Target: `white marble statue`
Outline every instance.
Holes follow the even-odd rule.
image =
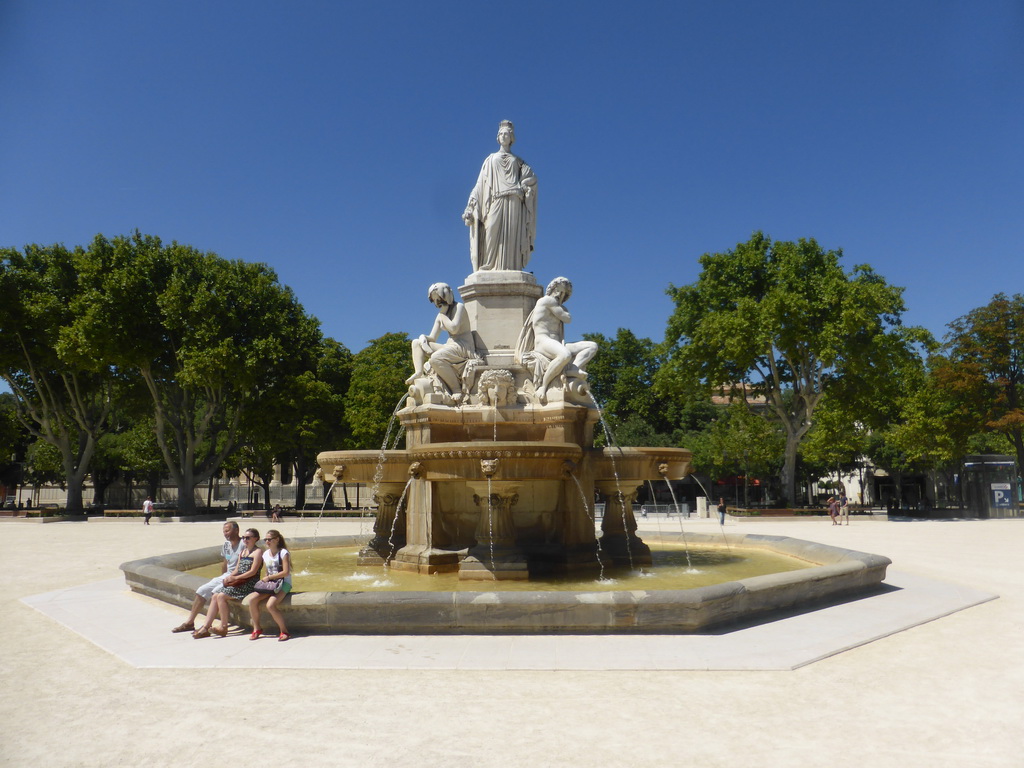
[[[536,229],[537,195],[536,178],[531,169],[522,159],[512,154],[510,148],[515,139],[513,124],[507,120],[500,123],[497,139],[501,149],[485,159],[463,215],[463,220],[469,228],[472,270],[524,270],[534,248]]]
[[[525,324],[517,345],[516,360],[534,366],[534,378],[541,381],[535,392],[540,403],[546,402],[547,391],[559,376],[583,374],[580,378],[585,378],[586,366],[599,350],[595,341],[581,341],[569,343],[564,342],[564,325],[571,322],[571,316],[563,306],[572,294],[572,283],[564,277],[557,277],[549,283],[544,296],[539,299]]]
[[[476,352],[468,315],[463,304],[455,301],[452,288],[447,283],[434,283],[428,290],[428,298],[439,310],[430,334],[421,335],[412,342],[412,355],[415,371],[406,381],[409,386],[418,379],[431,374],[437,384],[457,404],[461,402],[467,393],[464,377],[468,363],[481,360]],[[438,341],[441,332],[448,332],[449,339],[443,344]]]

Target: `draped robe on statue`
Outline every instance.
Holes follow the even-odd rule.
[[[498,152],[487,157],[483,164],[476,184],[471,194],[467,208],[473,217],[470,232],[471,259],[473,270],[524,270],[533,251],[536,229],[537,191],[536,184],[522,188],[523,179],[534,178],[532,170],[523,160],[510,153]]]

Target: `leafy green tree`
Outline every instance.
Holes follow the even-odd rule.
[[[17,406],[13,396],[9,393],[0,393],[0,461],[5,461],[16,453],[20,442],[22,429],[17,418]]]
[[[262,489],[262,498],[265,511],[270,509],[270,487],[273,480],[278,459],[271,441],[267,437],[266,432],[257,436],[250,432],[225,462],[225,466],[231,473],[240,472],[250,482]]]
[[[1016,294],[1010,298],[1000,292],[987,304],[950,323],[942,360],[936,366],[936,378],[943,389],[956,395],[973,416],[974,431],[991,430],[1004,434],[1012,445],[1017,457],[1018,467],[1024,467],[1024,296]]]
[[[304,375],[297,380],[294,398],[299,414],[292,440],[287,450],[297,481],[296,509],[305,507],[305,485],[312,481],[317,468],[316,455],[322,451],[349,444],[350,432],[345,416],[345,397],[350,386],[354,359],[352,354],[343,344],[327,337],[322,343],[315,370]]]
[[[322,339],[314,358],[314,367],[282,380],[281,384],[254,408],[249,409],[242,421],[238,448],[228,464],[262,488],[265,508],[270,509],[270,488],[278,464],[291,469],[296,479],[296,509],[305,507],[305,485],[311,481],[316,470],[316,455],[323,450],[347,444],[348,430],[344,418],[344,400],[351,376],[352,356],[346,347],[333,339]]]
[[[841,251],[825,251],[813,240],[773,242],[759,231],[732,250],[701,256],[702,273],[694,284],[667,289],[675,304],[666,332],[667,361],[657,379],[664,390],[684,392],[698,385],[706,391],[728,388],[745,401],[747,393],[765,397],[768,415],[782,426],[786,440],[780,480],[786,499],[791,502],[796,498],[796,465],[799,446],[811,427],[817,406],[828,390],[842,381],[844,396],[857,400],[870,391],[883,388],[893,358],[913,357],[915,343],[925,340],[926,332],[901,327],[900,318],[904,309],[901,289],[889,285],[869,267],[861,264],[848,273],[840,266]]]
[[[590,389],[613,433],[616,443],[622,446],[689,446],[697,433],[705,432],[718,416],[718,410],[702,392],[680,398],[677,393],[671,395],[656,386],[657,373],[664,362],[664,356],[659,346],[647,338],[640,338],[627,329],[620,328],[614,338],[610,339],[601,334],[584,334],[585,338],[598,343],[599,353],[588,366]]]
[[[151,412],[136,421],[126,430],[117,434],[118,444],[117,452],[126,485],[126,505],[130,505],[132,497],[131,492],[133,484],[141,482],[146,485],[146,494],[156,500],[160,480],[167,469],[157,441],[154,419]]]
[[[617,446],[676,446],[676,436],[671,433],[657,431],[656,425],[633,413],[617,423],[613,428],[614,439]],[[595,437],[603,437],[602,434]],[[595,444],[599,444],[596,439]]]
[[[735,475],[744,477],[744,503],[749,504],[749,477],[764,477],[777,472],[783,458],[784,438],[777,424],[766,420],[750,409],[744,402],[735,401],[728,406],[720,409],[718,418],[711,426],[705,448],[709,455],[701,457],[706,461],[710,458],[709,469],[714,476]]]
[[[95,262],[110,265],[103,271],[90,270],[85,277],[89,286],[87,300],[73,326],[73,336],[82,353],[140,374],[153,404],[156,441],[178,493],[179,510],[187,514],[195,509],[194,488],[211,478],[234,447],[242,417],[247,410],[276,390],[284,379],[310,367],[320,336],[317,320],[307,316],[289,288],[283,287],[267,265],[227,260],[176,242],[166,246],[158,238],[135,233],[132,237],[95,238],[88,250],[101,256]]]
[[[599,353],[588,366],[588,378],[593,395],[613,429],[617,431],[627,420],[636,419],[650,426],[652,433],[671,431],[665,404],[653,388],[654,377],[661,363],[656,346],[650,339],[637,337],[628,329],[620,328],[613,340],[601,334],[584,334],[585,338],[598,344]]]
[[[351,371],[351,382],[344,400],[345,415],[351,435],[351,447],[358,449],[379,449],[384,441],[393,414],[399,402],[407,392],[405,380],[412,372],[410,341],[405,333],[388,333],[372,341],[354,356]]]
[[[67,510],[82,510],[82,486],[101,435],[106,431],[109,413],[118,396],[115,372],[106,360],[82,355],[75,327],[87,291],[81,276],[88,271],[101,273],[110,267],[100,254],[78,248],[70,251],[60,244],[48,247],[29,245],[22,252],[12,249],[0,250],[0,337],[0,377],[7,383],[16,398],[18,418],[34,437],[47,442],[59,453],[67,495]]]
[[[27,447],[26,456],[24,482],[32,486],[37,491],[43,485],[60,484],[63,489],[68,487],[64,484],[66,479],[63,473],[63,461],[59,449],[51,443],[42,439],[37,439]]]
[[[860,411],[842,398],[833,395],[821,400],[813,425],[800,446],[800,456],[805,476],[808,480],[835,473],[837,483],[843,473],[858,473],[862,492],[864,485],[864,473],[870,429],[868,421]]]
[[[17,405],[12,393],[0,393],[0,484],[12,490],[22,482],[22,463],[28,442],[28,434],[17,418]],[[0,499],[0,504],[5,500]]]

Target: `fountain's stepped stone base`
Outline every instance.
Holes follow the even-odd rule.
[[[291,631],[300,634],[450,634],[613,633],[690,633],[756,619],[769,620],[772,613],[826,604],[879,589],[891,560],[885,557],[779,536],[730,534],[725,536],[730,547],[767,549],[815,563],[816,567],[684,590],[588,592],[510,592],[488,591],[444,592],[299,592],[286,597],[283,607]],[[181,571],[218,562],[219,546],[122,563],[127,585],[134,591],[187,609],[204,579]],[[365,536],[337,536],[317,538],[316,547],[354,546],[364,542]],[[690,545],[722,546],[723,535],[689,533],[684,540]],[[232,603],[231,615],[233,623],[249,626],[248,608]],[[312,538],[289,541],[294,552],[312,546]],[[646,536],[649,540],[681,543],[682,535]],[[267,614],[267,626],[274,626]]]

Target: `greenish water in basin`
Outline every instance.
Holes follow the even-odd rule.
[[[694,588],[763,575],[815,567],[812,563],[761,549],[691,546],[688,551],[681,545],[658,543],[651,546],[653,566],[631,570],[627,567],[605,567],[602,581],[592,574],[523,581],[486,581],[460,580],[457,573],[424,575],[380,567],[361,566],[356,562],[360,546],[293,551],[293,591],[312,592],[424,591],[603,591],[626,590],[677,590]],[[193,574],[209,578],[220,573],[217,564],[189,571]]]

